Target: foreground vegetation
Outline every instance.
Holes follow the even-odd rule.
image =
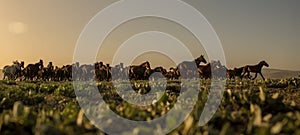
[[[173,130],[170,134],[300,134],[300,83],[298,79],[269,80],[265,81],[257,80],[253,81],[247,80],[242,81],[238,80],[232,81],[227,81],[225,91],[220,105],[217,111],[209,123],[203,126],[198,126],[199,115],[206,101],[210,86],[210,82],[201,80],[200,89],[198,101],[193,101],[187,100],[186,102],[196,103],[190,116],[177,128]],[[105,134],[95,127],[85,116],[77,102],[72,82],[22,82],[0,81],[0,135],[11,134]],[[108,82],[102,82],[98,83],[101,95],[112,110],[121,116],[134,120],[146,120],[158,118],[169,111],[177,100],[181,86],[178,81],[168,82],[166,93],[158,102],[159,103],[144,108],[140,108],[140,111],[132,111],[136,108],[123,101],[121,97],[113,90],[113,84]],[[159,133],[159,131],[152,131],[144,127],[134,131],[129,131],[121,134],[146,134]],[[139,85],[132,84],[138,92],[149,91],[149,85],[145,82],[138,82]],[[108,119],[105,126],[116,126],[110,124]]]

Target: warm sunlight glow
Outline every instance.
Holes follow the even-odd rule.
[[[20,34],[25,33],[27,29],[25,24],[21,22],[13,22],[8,25],[9,32],[13,33],[14,34]]]

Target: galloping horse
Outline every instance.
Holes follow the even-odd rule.
[[[95,72],[96,80],[98,81],[102,81],[104,80],[109,81],[111,78],[111,68],[109,64],[105,65],[104,66],[103,62],[97,62],[95,65]]]
[[[255,73],[255,77],[253,78],[252,79],[253,81],[257,76],[257,74],[258,72],[263,79],[264,81],[265,79],[261,72],[263,66],[269,67],[269,64],[268,63],[264,61],[260,61],[257,65],[247,65],[243,68],[243,72],[242,76],[247,75],[250,80],[252,78],[250,77],[250,73]]]
[[[3,74],[4,72],[3,79],[3,80],[7,77],[8,80],[15,80],[21,72],[22,64],[24,68],[24,62],[19,63],[18,61],[14,61],[13,63],[14,64],[10,66],[8,65],[3,68]]]
[[[28,79],[33,80],[36,76],[38,80],[38,75],[40,70],[42,70],[44,66],[43,65],[43,60],[40,60],[39,62],[35,64],[31,64],[27,65],[28,66],[24,69],[25,75],[24,74],[25,78],[26,79]]]
[[[150,67],[150,63],[147,61],[137,66],[135,65],[130,66],[129,69],[129,79],[142,80],[146,80],[147,78],[146,71],[147,69],[151,69]]]
[[[227,70],[227,75],[229,79],[233,79],[231,78],[235,79],[233,78],[238,77],[241,79],[244,77],[242,75],[244,67],[238,67],[240,68],[235,68],[232,70]],[[251,76],[247,76],[248,78]]]
[[[39,71],[39,77],[43,79],[41,80],[47,80],[45,81],[53,80],[54,76],[54,68],[52,62],[49,62],[47,66],[48,67],[41,68],[43,69]]]
[[[199,77],[201,78],[208,79],[212,77],[212,73],[215,78],[224,78],[223,74],[227,69],[226,67],[222,65],[220,61],[219,60],[217,61],[210,61],[212,62],[205,65],[200,65],[198,68]]]
[[[155,69],[147,69],[146,72],[146,78],[149,78],[150,77],[152,73],[156,72],[160,73],[164,76],[165,76],[167,72],[166,69],[165,69],[161,66],[157,67],[153,68]]]
[[[180,71],[184,71],[183,73],[179,73],[184,77],[186,77],[190,75],[196,75],[197,71],[196,73],[198,67],[199,67],[201,62],[203,62],[205,65],[207,62],[202,54],[201,56],[197,58],[193,61],[185,61],[181,63],[177,66]],[[196,67],[193,66],[196,64]]]
[[[227,78],[230,80],[235,78],[235,73],[234,69],[232,70],[233,69],[228,69],[226,75],[227,73]]]
[[[207,79],[211,78],[211,63],[209,63],[205,65],[200,65],[198,68],[199,78],[202,78]]]

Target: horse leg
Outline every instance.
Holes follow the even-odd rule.
[[[14,79],[13,78],[13,76],[10,72],[9,79],[10,80]]]
[[[261,72],[259,72],[260,75],[263,79],[264,81],[265,79]]]
[[[251,79],[249,77],[250,73],[246,71],[247,72],[243,72],[240,76],[241,80],[245,77],[248,77],[246,78]]]
[[[239,75],[241,79],[243,78],[246,73],[246,71],[241,71],[243,72]],[[237,75],[237,73],[234,74]],[[236,71],[235,70],[235,72],[236,72]]]
[[[241,75],[237,76],[240,77],[241,80],[243,80],[243,76]],[[235,79],[235,78],[236,77],[232,78]]]
[[[251,77],[252,77],[250,72],[247,72],[247,76],[245,76],[249,79],[251,79]]]
[[[254,78],[251,79],[253,80],[257,77],[257,73],[256,72]]]
[[[240,76],[241,81],[244,77],[245,76],[249,73],[247,72],[243,72]]]

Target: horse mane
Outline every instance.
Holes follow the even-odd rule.
[[[261,60],[263,61],[260,61],[258,65],[264,66],[263,65],[269,66],[267,62],[265,60]]]
[[[144,66],[142,65],[147,64],[150,68],[150,63],[147,61],[145,61],[145,62],[139,65],[140,66]]]
[[[259,62],[259,64],[264,63],[266,63],[265,60],[263,60]]]

